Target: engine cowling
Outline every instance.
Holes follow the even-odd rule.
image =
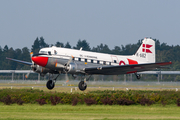
[[[74,63],[70,63],[66,66],[65,67],[65,71],[72,74],[76,73],[77,67],[78,66]]]
[[[81,65],[77,63],[72,62],[72,63],[67,64],[69,65],[65,65],[65,70],[67,73],[74,74],[84,73],[83,68],[85,68]]]
[[[40,73],[41,76],[45,76],[48,72],[50,72],[52,71],[48,69],[40,66],[38,65],[33,65],[32,68],[33,71],[39,73]]]

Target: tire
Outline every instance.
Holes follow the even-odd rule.
[[[50,90],[52,90],[54,88],[55,84],[53,81],[54,80],[49,80],[48,82],[47,80],[46,87]]]
[[[78,86],[81,91],[82,91],[86,90],[87,86],[87,85],[84,81],[80,81]]]
[[[140,79],[142,77],[138,74],[136,77],[138,78],[136,79]]]

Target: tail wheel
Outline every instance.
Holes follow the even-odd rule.
[[[81,91],[83,91],[87,88],[87,84],[83,81],[80,81],[78,86]]]
[[[52,90],[54,88],[55,84],[53,81],[54,80],[49,80],[46,85],[46,87],[50,90]]]

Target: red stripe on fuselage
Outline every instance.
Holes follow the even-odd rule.
[[[134,60],[130,59],[128,59],[129,65],[136,64],[138,64],[138,62]]]
[[[41,66],[44,67],[46,66],[48,61],[48,57],[36,56],[35,56],[31,58],[34,63],[36,63],[36,64]]]

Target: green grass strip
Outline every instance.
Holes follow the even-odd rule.
[[[57,104],[59,105],[53,106],[48,104],[46,105],[40,106],[36,104],[25,104],[21,106],[17,105],[18,104],[6,105],[0,103],[0,119],[7,120],[36,120],[34,119],[41,120],[49,119],[47,120],[62,119],[88,120],[91,119],[106,119],[104,120],[111,119],[133,119],[131,120],[138,119],[151,119],[160,120],[164,119],[165,120],[176,119],[180,120],[180,113],[179,115],[180,108],[173,104],[174,105],[167,105],[163,107],[162,105],[143,106],[139,105],[123,106],[115,105],[111,106],[107,105],[91,105],[93,106],[81,105],[74,106],[68,105],[63,105]]]

